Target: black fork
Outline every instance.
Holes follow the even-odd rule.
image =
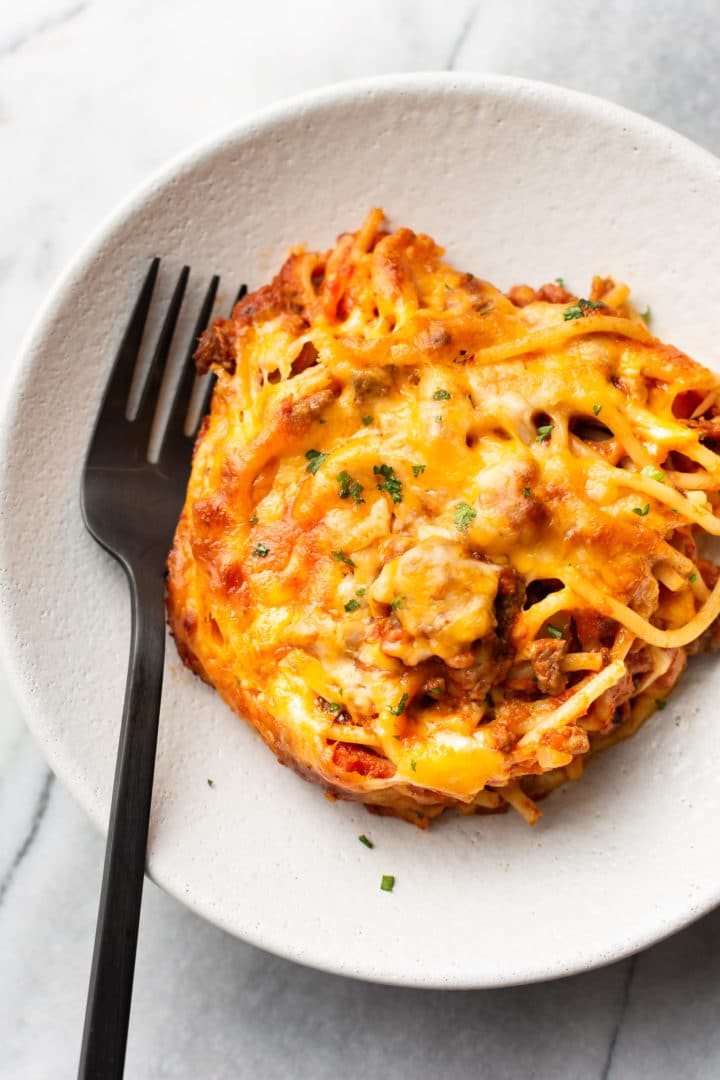
[[[195,376],[192,356],[197,339],[209,322],[219,282],[214,276],[203,300],[172,403],[156,463],[148,460],[148,445],[165,368],[189,276],[188,266],[180,272],[154,352],[137,412],[132,421],[126,417],[127,402],[159,267],[158,258],[151,263],[118,351],[86,457],[80,500],[85,524],[95,539],[124,566],[130,587],[132,615],[131,648],[115,774],[103,876],[79,1070],[81,1080],[112,1080],[123,1076],[142,892],[162,685],[165,638],[164,576],[167,555],[184,498],[191,462],[192,440],[184,431]]]

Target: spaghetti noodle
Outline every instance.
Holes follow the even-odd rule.
[[[171,627],[184,660],[256,727],[280,759],[337,795],[424,825],[447,806],[486,814],[512,805],[532,824],[540,814],[535,800],[565,781],[580,778],[587,757],[634,732],[674,686],[691,652],[714,647],[719,636],[720,580],[716,567],[696,551],[701,535],[720,536],[720,382],[715,375],[656,338],[630,303],[628,286],[595,277],[588,298],[574,296],[561,284],[514,287],[508,294],[443,262],[441,249],[426,235],[383,229],[383,214],[375,209],[358,233],[343,234],[329,253],[293,251],[274,282],[239,301],[230,320],[219,320],[202,336],[197,353],[198,368],[218,374],[211,409],[199,436],[186,501],[169,561],[168,604]]]

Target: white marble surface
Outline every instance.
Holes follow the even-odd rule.
[[[4,196],[0,201],[0,318],[5,346],[0,378],[1,393],[24,332],[48,287],[83,240],[115,203],[168,156],[263,104],[328,81],[381,72],[447,68],[495,71],[540,78],[603,95],[660,119],[720,154],[720,19],[715,2],[612,0],[583,2],[367,0],[358,6],[332,0],[250,5],[243,0],[156,0],[28,0],[0,8],[0,155]],[[491,992],[444,994],[367,986],[299,968],[228,938],[149,885],[146,890],[128,1056],[127,1077],[225,1078],[436,1077],[702,1078],[720,1075],[720,911],[638,957],[594,973],[548,984]],[[76,1066],[102,858],[102,841],[50,774],[27,733],[0,671],[0,1076],[4,1078],[71,1078]]]

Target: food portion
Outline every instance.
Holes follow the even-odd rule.
[[[583,298],[558,281],[537,289],[519,285],[507,292],[447,264],[434,240],[405,228],[389,233],[376,209],[357,233],[343,234],[328,253],[294,250],[272,283],[248,295],[201,336],[197,365],[218,375],[210,412],[199,433],[187,496],[169,561],[168,608],[172,632],[183,660],[257,729],[281,761],[336,795],[423,825],[451,805],[468,814],[514,807],[532,824],[540,814],[535,801],[564,781],[579,778],[590,755],[634,733],[655,708],[663,706],[692,652],[714,648],[719,636],[720,572],[696,547],[703,535],[720,536],[720,379],[675,348],[658,341],[630,303],[628,286],[598,277]]]

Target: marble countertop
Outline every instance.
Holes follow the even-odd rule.
[[[0,203],[0,322],[5,342],[0,394],[23,335],[52,281],[103,216],[152,170],[188,144],[283,96],[342,78],[404,70],[449,69],[500,72],[542,79],[605,96],[659,119],[720,154],[720,19],[715,2],[589,0],[570,6],[557,0],[506,0],[501,4],[471,0],[367,0],[360,6],[321,0],[261,5],[225,0],[157,0],[26,0],[0,9],[0,151],[4,196]],[[702,1078],[720,1075],[720,911],[640,955],[599,971],[551,983],[491,992],[422,992],[362,984],[304,969],[232,940],[148,883],[145,894],[126,1075],[131,1078],[374,1078],[378,1076],[464,1078]],[[27,731],[0,670],[0,1075],[4,1078],[71,1078],[76,1069],[103,853],[102,840],[46,767]]]

